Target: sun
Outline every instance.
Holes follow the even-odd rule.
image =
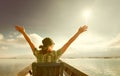
[[[90,19],[91,14],[91,10],[84,10],[83,12],[83,16],[85,20],[85,24],[89,23],[88,22],[89,17]]]
[[[83,16],[88,18],[88,16],[89,18],[91,14],[91,10],[86,10],[83,12]]]

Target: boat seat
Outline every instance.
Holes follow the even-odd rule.
[[[55,63],[53,62],[49,63],[51,62],[45,63],[47,62],[43,63],[40,63],[42,62],[38,63],[34,62],[32,64],[32,72],[33,76],[63,76],[63,63],[59,62]]]

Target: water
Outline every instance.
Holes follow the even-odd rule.
[[[120,76],[120,59],[63,59],[63,61],[68,62],[66,63],[70,64],[76,68],[90,76]]]
[[[18,72],[25,68],[27,66],[31,64],[34,60],[32,59],[0,59],[0,76],[16,76]]]
[[[61,59],[64,61],[78,69],[83,72],[89,75],[90,76],[120,76],[120,59]],[[35,60],[33,59],[0,59],[0,76],[16,76],[17,73],[24,68],[30,64]]]

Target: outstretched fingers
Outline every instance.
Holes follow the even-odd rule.
[[[84,31],[87,31],[88,26],[86,25],[83,26]]]
[[[85,25],[79,28],[79,32],[81,33],[85,31],[87,31],[88,26]]]
[[[24,31],[24,28],[20,26],[16,25],[15,27],[17,31],[22,32]]]

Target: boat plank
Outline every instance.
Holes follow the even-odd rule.
[[[31,63],[30,65],[24,68],[24,69],[17,73],[17,76],[26,76],[32,68],[31,66],[33,65]]]
[[[83,72],[79,70],[67,63],[62,61],[61,59],[60,62],[62,62],[64,66],[64,76],[89,76]],[[32,68],[32,64],[30,64],[30,65],[26,67],[17,74],[17,76],[26,76]]]

